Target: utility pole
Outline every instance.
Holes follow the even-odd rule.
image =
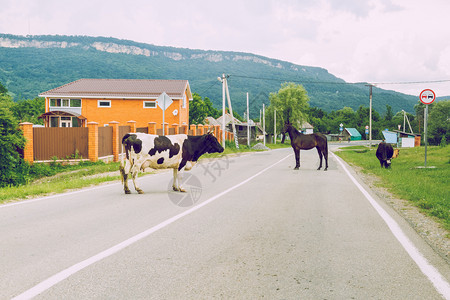
[[[250,121],[249,116],[249,94],[247,91],[247,142],[249,149],[250,147],[250,126],[249,119]]]
[[[222,145],[224,149],[225,147],[225,113],[226,115],[225,106],[225,83],[225,74],[222,74],[222,77],[218,77],[217,79],[222,82],[222,119],[223,117],[222,124]]]
[[[225,81],[226,92],[228,103],[228,105],[230,112],[232,124],[232,131],[234,136],[236,148],[239,149],[238,138],[235,125],[233,112],[228,87],[227,80],[225,77],[224,81]]]
[[[263,111],[262,109],[263,113],[263,143],[265,147],[266,144],[266,139],[265,124],[265,106],[263,103]]]
[[[369,101],[370,99],[369,108],[369,146],[371,149],[372,145],[372,89],[373,85],[372,84],[368,84],[365,86],[369,86]]]
[[[274,109],[274,144],[276,144],[277,133],[276,130],[276,109]]]

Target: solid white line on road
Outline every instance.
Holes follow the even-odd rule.
[[[440,273],[437,269],[432,266],[414,245],[408,238],[394,219],[384,210],[350,173],[340,158],[337,157],[334,153],[330,152],[339,163],[352,181],[362,193],[388,226],[393,234],[397,239],[409,255],[432,283],[437,291],[446,299],[450,300],[450,285]]]
[[[206,200],[198,205],[179,214],[161,223],[114,246],[89,258],[70,267],[52,276],[19,295],[12,299],[30,299],[45,291],[76,273],[95,263],[104,259],[145,238],[157,231],[192,213],[196,211],[239,187],[247,183],[283,161],[293,155],[291,154],[264,169],[238,184]]]

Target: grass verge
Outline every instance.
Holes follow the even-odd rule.
[[[356,165],[362,168],[363,172],[377,176],[380,180],[380,184],[397,197],[409,201],[419,208],[428,215],[435,217],[442,223],[445,229],[450,231],[450,190],[449,186],[450,170],[450,147],[428,147],[427,156],[427,167],[433,168],[423,168],[425,155],[424,151],[424,147],[408,148],[401,149],[399,157],[392,160],[392,165],[390,169],[382,169],[378,160],[375,155],[375,149],[371,149],[361,146],[354,147],[346,147],[335,153],[351,165]]]

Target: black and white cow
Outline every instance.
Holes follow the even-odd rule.
[[[397,157],[399,153],[399,149],[393,149],[392,145],[383,141],[379,144],[376,152],[376,156],[380,162],[382,168],[385,167],[385,168],[389,168],[391,164],[391,159]]]
[[[122,142],[126,155],[126,160],[122,159],[120,169],[121,177],[124,184],[124,190],[126,194],[130,193],[128,186],[128,175],[131,174],[134,186],[138,193],[142,195],[143,191],[136,186],[136,179],[138,172],[148,167],[156,169],[162,169],[173,168],[173,190],[184,192],[180,184],[181,181],[178,177],[178,171],[191,169],[202,155],[206,153],[222,153],[224,150],[215,137],[210,133],[199,136],[189,136],[185,134],[163,136],[140,133],[128,133],[123,137]]]

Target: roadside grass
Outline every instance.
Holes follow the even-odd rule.
[[[362,172],[374,175],[381,179],[379,185],[386,188],[397,197],[410,201],[414,205],[418,207],[429,216],[435,217],[441,222],[445,229],[450,231],[450,187],[449,183],[450,173],[450,147],[428,147],[427,156],[427,167],[434,167],[432,168],[423,168],[424,164],[424,147],[406,148],[400,149],[399,157],[392,160],[392,164],[390,169],[381,168],[378,160],[375,155],[376,148],[369,149],[368,147],[360,146],[346,147],[335,153],[351,165],[355,165],[362,168]]]
[[[101,161],[96,163],[88,162],[83,162],[73,165],[66,165],[54,162],[48,163],[35,163],[30,170],[30,177],[27,185],[0,188],[0,205],[8,202],[29,199],[54,194],[66,192],[72,190],[90,186],[97,185],[107,182],[120,180],[120,176],[118,172],[120,163],[105,163]],[[201,159],[210,159],[223,157],[223,156],[249,152],[254,152],[259,150],[253,150],[246,145],[241,145],[238,150],[233,142],[227,142],[224,153],[204,154]],[[283,144],[266,144],[266,146],[272,149],[283,147],[290,147],[289,143]],[[140,173],[141,176],[145,174]]]
[[[109,175],[110,172],[118,171],[119,167],[119,163],[107,163],[99,162],[95,163],[87,162],[74,165],[63,165],[59,163],[41,164],[35,163],[31,170],[31,177],[28,184],[19,186],[0,188],[0,204],[12,201],[48,195],[56,193],[61,193],[70,190],[100,184],[104,182],[112,181],[120,179],[120,175]],[[101,176],[96,176],[99,174],[104,174]]]

